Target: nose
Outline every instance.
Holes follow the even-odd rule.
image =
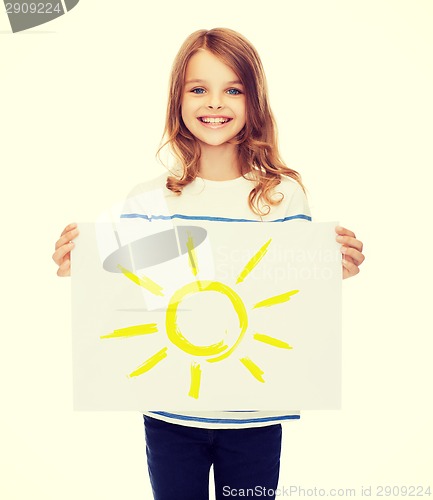
[[[221,98],[215,93],[213,94],[209,94],[208,98],[208,102],[207,107],[210,109],[219,109],[223,107],[222,105]]]

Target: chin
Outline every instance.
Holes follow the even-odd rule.
[[[216,135],[213,137],[209,135],[204,136],[203,134],[193,134],[199,141],[202,144],[210,146],[220,146],[226,144],[230,141],[234,140],[238,136],[238,132],[237,134],[221,135],[220,136]]]
[[[229,138],[225,139],[212,141],[199,139],[199,143],[202,145],[212,147],[216,147],[231,144],[227,141],[229,141],[233,138]]]

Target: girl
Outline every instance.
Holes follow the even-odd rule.
[[[275,122],[268,101],[266,80],[259,56],[249,41],[232,29],[197,30],[186,39],[175,59],[172,69],[164,137],[166,141],[159,150],[168,144],[177,161],[176,167],[170,173],[134,189],[130,197],[159,187],[163,188],[166,202],[172,217],[189,217],[231,221],[242,219],[268,221],[290,218],[311,219],[300,175],[285,165],[279,155]],[[297,411],[274,412],[268,411],[237,412],[233,411],[199,413],[174,411],[168,412],[149,411],[144,413],[148,467],[155,500],[204,500],[208,498],[209,470],[214,465],[216,499],[245,495],[255,498],[274,498],[278,482],[281,442],[281,421],[300,417]],[[343,279],[359,273],[359,265],[363,262],[362,245],[353,232],[341,227],[336,227],[337,239],[341,244]],[[75,223],[66,227],[57,243],[53,259],[58,264],[58,276],[70,276],[70,255],[78,229]],[[134,210],[126,202],[125,214]]]

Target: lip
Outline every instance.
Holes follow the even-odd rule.
[[[203,118],[217,118],[230,119],[228,120],[233,119],[230,117],[225,115],[202,115],[198,117],[198,119]]]

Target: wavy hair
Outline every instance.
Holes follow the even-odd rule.
[[[167,108],[165,129],[157,155],[161,162],[160,155],[162,149],[168,145],[177,160],[182,172],[180,177],[169,176],[167,180],[167,188],[175,193],[180,194],[183,188],[197,177],[199,170],[200,148],[198,141],[185,126],[181,116],[181,106],[185,83],[186,68],[191,57],[200,49],[206,49],[232,69],[244,86],[246,99],[246,124],[236,137],[229,142],[237,145],[238,162],[242,167],[242,177],[249,173],[255,181],[255,186],[250,193],[248,201],[251,209],[255,214],[262,216],[270,213],[270,207],[278,204],[283,200],[283,195],[276,200],[273,192],[275,187],[281,182],[281,176],[287,176],[297,181],[305,192],[299,172],[286,167],[279,154],[276,123],[269,103],[266,78],[260,58],[256,50],[245,37],[233,30],[226,28],[215,28],[211,30],[198,30],[187,37],[176,56],[173,63],[169,85],[169,96]]]

